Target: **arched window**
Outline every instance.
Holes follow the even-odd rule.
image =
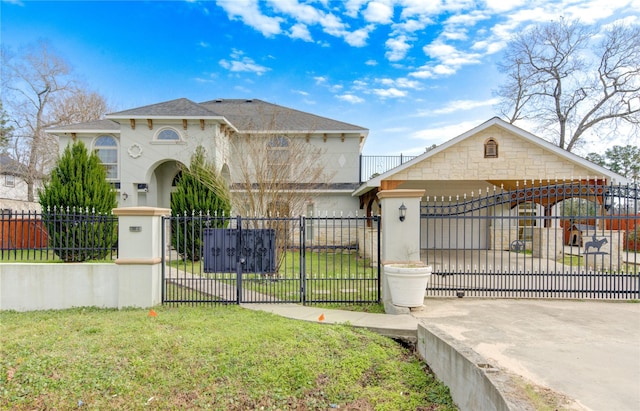
[[[498,156],[498,144],[496,140],[492,138],[490,138],[485,142],[484,147],[484,157],[487,158],[497,158]]]
[[[267,144],[267,158],[270,177],[279,180],[289,180],[290,176],[290,154],[289,141],[286,137],[281,136],[275,137],[269,140]]]
[[[106,171],[108,181],[109,180],[118,180],[118,145],[116,139],[113,137],[104,135],[97,138],[94,143],[94,151],[99,158]]]
[[[155,139],[159,141],[177,141],[181,140],[180,134],[174,129],[170,128],[165,128],[160,130],[157,134]]]

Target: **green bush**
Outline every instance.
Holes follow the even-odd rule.
[[[88,260],[105,258],[115,245],[117,240],[117,228],[116,219],[111,215],[112,209],[117,206],[116,195],[106,178],[106,172],[96,154],[89,154],[83,142],[77,142],[66,147],[64,152],[57,162],[50,179],[39,192],[40,203],[42,207],[43,221],[47,229],[50,247],[64,262],[79,262]]]
[[[214,166],[206,161],[203,148],[199,146],[191,159],[190,169],[183,170],[171,199],[171,208],[173,217],[171,226],[172,238],[172,245],[182,257],[192,261],[199,261],[202,256],[202,236],[204,228],[219,228],[226,227],[230,210],[230,202],[227,188],[224,181],[215,170]]]

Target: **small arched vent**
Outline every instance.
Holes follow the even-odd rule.
[[[485,142],[484,147],[484,157],[487,158],[497,158],[498,156],[498,144],[496,140],[492,138],[490,138]]]

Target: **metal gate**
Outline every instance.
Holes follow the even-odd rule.
[[[380,301],[380,267],[379,252],[380,222],[378,217],[308,217],[264,218],[224,217],[194,214],[178,216],[164,217],[163,232],[163,279],[162,298],[164,304],[295,303],[309,304],[326,303],[371,303]]]
[[[499,189],[453,198],[430,198],[421,207],[421,240],[422,260],[433,267],[433,275],[427,291],[427,296],[471,296],[521,298],[565,298],[640,299],[640,199],[638,185],[609,185],[597,180],[584,180],[579,183],[535,182],[510,190]]]

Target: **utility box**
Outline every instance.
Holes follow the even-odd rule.
[[[203,253],[205,273],[232,273],[236,272],[240,263],[242,272],[268,274],[275,272],[275,229],[215,229],[204,229],[203,235],[204,239],[204,248]]]

